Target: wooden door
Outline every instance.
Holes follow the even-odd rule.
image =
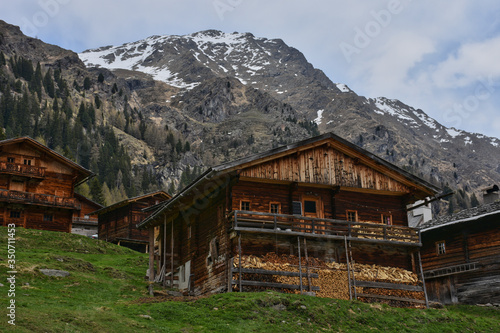
[[[319,197],[303,197],[303,208],[304,216],[314,218],[323,218],[322,209],[322,203]],[[305,220],[304,227],[304,232],[312,232],[313,226],[314,223],[314,232],[319,233],[323,233],[317,231],[326,229],[325,228],[322,222],[317,221]]]

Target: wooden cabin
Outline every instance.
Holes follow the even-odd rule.
[[[171,199],[170,195],[162,190],[156,192],[147,194],[124,200],[104,208],[97,210],[91,214],[98,216],[98,239],[110,242],[127,247],[142,252],[147,252],[148,244],[148,234],[147,230],[140,230],[135,227],[152,213],[143,210]]]
[[[500,303],[500,203],[499,201],[462,211],[453,215],[436,218],[425,224],[421,231],[423,247],[422,252],[422,261],[427,289],[430,300],[446,304],[475,304]]]
[[[77,164],[29,137],[18,138],[0,141],[0,217],[2,226],[12,224],[26,228],[68,232],[71,232],[73,218],[79,216],[82,207],[74,192],[75,186],[85,181],[92,175],[90,171]]]
[[[196,295],[235,290],[241,291],[268,288],[315,292],[320,296],[337,294],[326,294],[329,284],[319,285],[323,276],[343,275],[343,295],[349,298],[369,298],[368,290],[385,287],[399,291],[424,293],[421,277],[418,286],[405,286],[394,281],[373,285],[377,281],[360,281],[360,271],[370,265],[405,270],[419,275],[418,252],[421,246],[418,229],[408,227],[406,205],[436,194],[437,188],[359,147],[329,132],[323,135],[209,169],[137,226],[149,230],[151,248],[156,245],[156,255],[150,252],[149,278]],[[343,272],[312,272],[319,268],[335,267]],[[403,297],[389,294],[386,298],[401,301]]]
[[[91,213],[104,207],[100,204],[95,202],[75,192],[75,197],[78,201],[81,208],[77,215],[73,217],[72,226],[72,233],[82,235],[89,237],[93,237],[98,234],[98,219],[94,217],[91,217]]]

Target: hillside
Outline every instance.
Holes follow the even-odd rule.
[[[154,297],[149,297],[144,276],[147,266],[147,256],[109,243],[71,234],[17,228],[15,234],[15,249],[16,271],[15,278],[16,332],[239,332],[274,332],[278,329],[283,332],[316,332],[320,331],[353,332],[377,331],[392,332],[491,332],[496,330],[500,324],[499,309],[494,307],[458,306],[430,310],[393,308],[379,304],[368,304],[298,295],[280,294],[275,292],[218,294],[204,298],[174,297],[157,287],[159,293]],[[66,270],[71,275],[64,277],[49,277],[40,272],[44,269]],[[0,226],[0,248],[7,249],[7,228]],[[2,305],[11,301],[7,291],[10,284],[0,285]],[[7,277],[8,263],[4,258],[0,263],[0,274]],[[0,326],[3,330],[13,329],[7,322],[7,317],[3,316]]]

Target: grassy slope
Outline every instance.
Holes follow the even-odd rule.
[[[295,295],[280,294],[275,292],[222,294],[196,300],[175,300],[171,298],[152,298],[148,297],[144,275],[147,264],[147,256],[100,241],[74,235],[18,228],[16,232],[16,256],[18,272],[16,286],[16,331],[21,332],[226,332],[350,332],[376,331],[393,332],[495,332],[500,326],[500,313],[499,309],[464,306],[425,310],[391,308],[387,306]],[[6,277],[7,229],[0,226],[0,273],[4,287],[0,288],[1,305],[0,330],[13,328],[6,322],[5,307],[8,301]],[[71,276],[64,278],[46,277],[38,271],[43,268],[63,269],[71,272]]]

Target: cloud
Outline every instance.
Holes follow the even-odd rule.
[[[433,83],[440,88],[454,88],[467,86],[473,84],[482,78],[490,76],[496,77],[500,77],[500,36],[479,42],[474,42],[463,44],[455,53],[450,55],[447,59],[438,65],[432,76]]]

